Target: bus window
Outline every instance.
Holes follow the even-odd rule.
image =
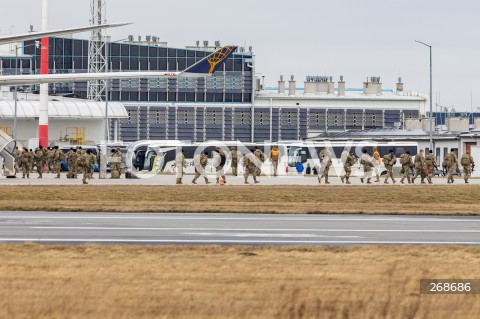
[[[304,148],[292,146],[289,149],[288,163],[289,167],[296,167],[296,166],[298,162],[305,163],[307,160],[307,152]]]

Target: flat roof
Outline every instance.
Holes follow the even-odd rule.
[[[78,119],[101,119],[105,118],[105,102],[97,102],[93,101],[72,99],[72,100],[49,101],[48,106],[49,118],[58,118],[69,119],[73,118]],[[17,118],[39,118],[40,101],[17,101]],[[108,102],[108,116],[111,118],[128,118],[128,114],[123,104],[118,102]],[[0,103],[0,118],[14,118],[15,101],[2,100]]]

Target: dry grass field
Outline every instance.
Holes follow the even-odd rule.
[[[46,211],[146,212],[237,212],[260,213],[340,213],[389,214],[476,215],[480,214],[480,193],[477,186],[424,186],[409,187],[393,186],[389,187],[375,186],[357,186],[349,188],[340,186],[263,186],[247,187],[227,186],[223,187],[167,186],[100,186],[87,185],[83,186],[14,186],[2,187],[0,194],[0,206],[2,210]]]
[[[480,248],[456,246],[388,246],[354,247],[263,247],[111,246],[84,245],[80,246],[64,246],[21,244],[0,244],[0,318],[403,318],[478,318],[480,311],[480,295],[420,295],[419,290],[420,278],[463,279],[480,278]]]

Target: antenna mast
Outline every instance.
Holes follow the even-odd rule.
[[[101,29],[91,31],[89,43],[88,68],[88,73],[99,73],[107,71],[107,62],[105,54],[106,42],[106,38],[105,31]],[[94,25],[106,24],[106,0],[91,0],[91,20],[89,24]],[[87,98],[96,101],[101,101],[106,93],[106,80],[96,80],[88,82]]]

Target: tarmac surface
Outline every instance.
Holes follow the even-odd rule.
[[[176,178],[174,174],[138,174],[139,179],[125,179],[125,174],[119,179],[99,179],[99,173],[94,173],[94,179],[87,181],[92,185],[175,185]],[[81,175],[76,179],[67,179],[65,173],[62,174],[60,179],[56,179],[54,174],[50,174],[44,173],[43,178],[39,179],[38,174],[32,173],[29,179],[25,179],[21,178],[21,174],[17,174],[18,178],[7,178],[3,176],[0,177],[0,186],[17,185],[82,185]],[[319,185],[317,176],[311,175],[307,176],[292,174],[276,177],[266,176],[262,176],[257,179],[261,182],[256,185]],[[368,185],[362,184],[359,177],[350,177],[351,185],[342,184],[340,178],[335,176],[329,176],[330,185],[344,185],[347,187],[351,187],[355,185]],[[432,185],[426,184],[421,184],[420,178],[416,179],[415,183],[409,185],[405,179],[404,186],[423,185],[435,186],[436,185],[447,185],[447,179],[444,177],[435,177]],[[232,185],[245,186],[243,176],[235,176],[226,175],[227,182],[225,186]],[[383,185],[386,187],[393,185],[390,180],[388,185],[384,184],[384,178],[380,177],[380,182],[375,182],[373,177],[371,185]],[[182,182],[186,185],[190,185],[194,175],[185,175]],[[466,185],[462,177],[455,176],[455,183],[450,185]],[[480,178],[474,178],[469,180],[469,184],[480,185]],[[209,186],[215,186],[215,175],[209,175],[208,177],[211,183]],[[198,186],[206,185],[202,176],[197,181]],[[400,185],[400,178],[395,177],[396,181],[395,185]],[[248,181],[253,184],[252,176]],[[324,179],[321,184],[324,185]]]
[[[386,215],[370,216],[348,215],[259,215],[237,214],[148,214],[74,213],[18,212],[0,212],[0,242],[23,242],[76,244],[81,243],[122,244],[141,244],[238,245],[364,245],[389,244],[480,245],[480,217],[454,217],[390,216]]]

